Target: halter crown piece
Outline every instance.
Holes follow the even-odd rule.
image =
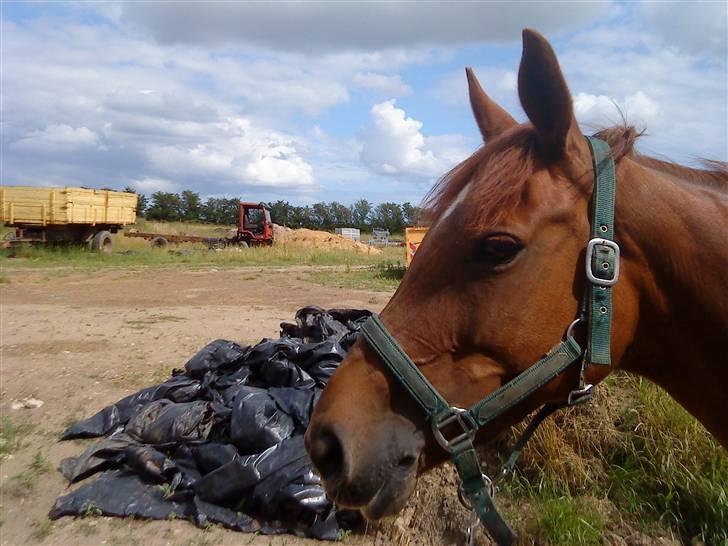
[[[591,236],[586,248],[586,288],[579,317],[568,327],[565,338],[532,366],[466,410],[451,406],[428,381],[389,332],[377,315],[373,315],[361,326],[361,333],[387,367],[425,412],[436,440],[451,456],[461,480],[460,499],[474,514],[474,521],[468,530],[468,542],[472,544],[477,521],[481,523],[499,546],[515,544],[516,536],[498,512],[493,500],[494,482],[511,472],[523,448],[542,421],[558,409],[582,403],[590,398],[593,386],[584,384],[584,371],[587,364],[611,365],[610,348],[612,307],[611,288],[619,279],[620,248],[614,241],[615,166],[607,143],[594,137],[586,137],[591,151],[595,179],[592,201]],[[498,474],[493,479],[483,474],[473,442],[477,430],[522,401],[576,363],[580,363],[579,384],[563,402],[544,405],[525,430]],[[587,348],[582,348],[572,335],[575,327],[580,321],[587,324]]]

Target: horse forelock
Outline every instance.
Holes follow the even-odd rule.
[[[433,225],[452,210],[452,205],[463,196],[467,187],[467,202],[488,203],[479,220],[479,224],[493,224],[520,202],[524,185],[535,169],[535,131],[529,126],[522,126],[509,131],[489,145],[480,148],[468,158],[459,164],[441,178],[425,198],[425,207],[429,213],[429,219]]]

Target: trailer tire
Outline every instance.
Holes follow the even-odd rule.
[[[167,239],[161,236],[156,236],[158,237],[154,237],[151,241],[151,245],[156,248],[163,248],[167,247],[169,243]]]
[[[113,250],[113,244],[110,232],[104,230],[96,233],[93,238],[91,242],[91,249],[96,252],[100,252],[110,254]]]

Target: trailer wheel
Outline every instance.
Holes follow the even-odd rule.
[[[167,239],[161,236],[156,236],[158,237],[154,237],[151,241],[151,245],[156,248],[163,248],[167,247],[169,243]]]
[[[112,240],[111,235],[108,231],[98,231],[94,236],[91,243],[91,249],[96,252],[111,253],[113,249],[113,244]]]

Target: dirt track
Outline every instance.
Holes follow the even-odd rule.
[[[23,446],[0,464],[1,544],[179,544],[188,545],[219,544],[301,544],[310,543],[288,535],[273,538],[243,535],[218,528],[205,532],[186,522],[141,522],[108,518],[64,519],[54,522],[46,538],[37,532],[55,498],[66,490],[66,483],[55,469],[62,458],[80,453],[87,442],[57,442],[58,435],[69,423],[94,412],[136,390],[165,379],[173,367],[181,367],[187,359],[211,339],[224,338],[250,343],[265,337],[277,337],[280,321],[291,321],[296,309],[311,303],[327,307],[363,307],[379,310],[390,294],[323,287],[305,281],[301,269],[243,268],[195,271],[151,270],[110,270],[95,272],[6,270],[5,274],[10,282],[0,285],[0,413],[15,423],[29,423],[34,428],[22,438]],[[53,471],[36,472],[37,482],[23,492],[17,482],[38,451],[54,465]],[[12,402],[30,397],[44,401],[41,408],[11,410]]]

